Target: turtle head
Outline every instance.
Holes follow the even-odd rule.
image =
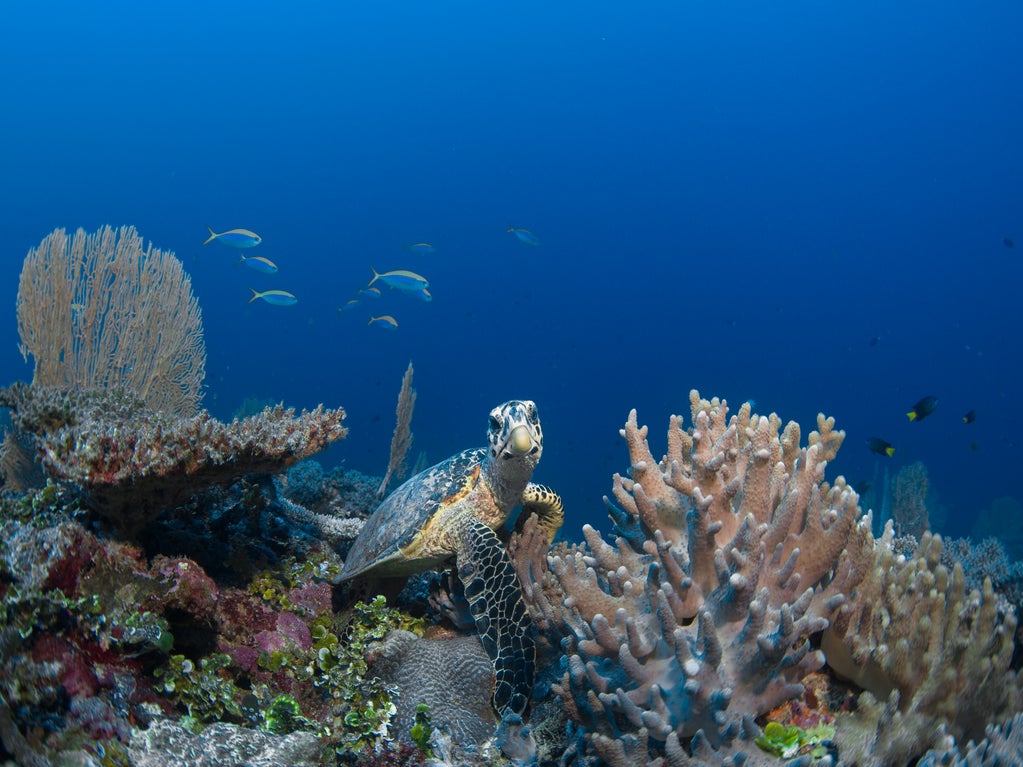
[[[492,409],[489,416],[488,440],[491,458],[499,462],[512,459],[523,459],[534,467],[539,460],[542,452],[542,431],[535,403],[531,401],[512,400]]]

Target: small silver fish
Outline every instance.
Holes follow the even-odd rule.
[[[297,303],[297,297],[287,291],[279,290],[269,290],[261,292],[251,288],[250,289],[254,295],[249,299],[249,303],[259,299],[273,305],[282,306],[290,306]]]
[[[259,256],[255,257],[246,257],[243,253],[236,264],[242,264],[256,271],[268,274],[272,274],[278,272],[278,268],[275,263],[264,257]]]
[[[396,270],[380,273],[371,267],[374,276],[367,287],[371,286],[378,280],[391,287],[400,290],[410,292],[418,291],[429,287],[429,281],[424,277],[411,271],[403,270]]]
[[[388,330],[392,330],[397,329],[398,323],[394,317],[390,315],[383,315],[379,317],[369,317],[368,325],[382,328]]]
[[[436,251],[435,247],[428,243],[421,242],[406,246],[406,250],[414,253],[426,255],[435,253]]]
[[[225,244],[235,248],[244,249],[255,247],[262,242],[262,238],[257,234],[249,230],[240,228],[228,230],[217,234],[211,227],[207,226],[210,236],[204,241],[203,245],[207,245],[215,239],[220,241]]]
[[[515,227],[508,227],[507,232],[512,233],[522,242],[533,247],[539,245],[539,238],[533,233],[526,229]]]

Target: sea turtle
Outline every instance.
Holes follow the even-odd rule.
[[[534,402],[513,400],[494,408],[489,415],[488,446],[463,451],[412,477],[391,493],[376,509],[350,549],[339,580],[346,581],[368,573],[379,575],[407,575],[440,566],[453,559],[482,643],[495,667],[495,684],[491,701],[497,713],[524,714],[531,694],[535,651],[529,616],[524,606],[515,570],[495,530],[507,520],[513,508],[521,503],[524,515],[535,512],[549,543],[564,520],[561,498],[550,489],[529,481],[542,453],[542,430]]]

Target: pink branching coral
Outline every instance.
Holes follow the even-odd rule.
[[[124,532],[131,533],[141,528],[154,510],[175,506],[206,487],[229,484],[248,473],[273,474],[345,437],[344,410],[320,407],[296,416],[294,410],[278,405],[254,416],[224,424],[204,412],[183,419],[150,410],[136,398],[125,393],[71,392],[46,387],[17,384],[0,391],[0,405],[11,409],[14,426],[35,438],[43,470],[53,478],[78,484],[85,492],[90,505],[112,520]]]
[[[861,535],[856,494],[840,479],[831,487],[823,482],[826,461],[835,455],[844,435],[821,415],[807,447],[799,446],[799,426],[790,422],[782,432],[780,419],[752,415],[747,404],[730,420],[724,402],[702,400],[695,391],[690,396],[694,426],[686,432],[677,416],[670,420],[667,455],[657,462],[633,410],[622,433],[631,451],[631,477],[614,476],[615,507],[609,504],[618,537],[612,545],[591,527],[584,528],[587,549],[559,549],[550,559],[550,573],[536,573],[526,595],[541,625],[555,625],[568,639],[568,669],[555,688],[571,717],[599,735],[614,739],[623,732],[645,732],[651,755],[663,754],[664,744],[697,734],[713,747],[723,743],[726,725],[745,713],[762,713],[802,693],[801,678],[824,665],[824,656],[810,647],[808,637],[827,626],[826,615],[843,600],[822,590],[853,536]]]
[[[724,402],[702,400],[695,391],[690,395],[692,427],[683,430],[681,417],[671,418],[667,454],[657,461],[633,411],[622,431],[632,459],[629,477],[614,476],[614,504],[607,502],[617,535],[610,543],[591,527],[584,528],[585,545],[558,545],[545,560],[532,522],[526,521],[509,545],[533,618],[548,647],[561,646],[567,657],[563,673],[553,687],[569,716],[584,727],[587,747],[609,765],[642,765],[663,756],[669,764],[731,763],[733,757],[755,764],[748,738],[733,738],[746,721],[804,693],[803,679],[824,664],[862,690],[856,710],[837,714],[835,744],[844,765],[903,765],[954,740],[983,737],[985,725],[1011,715],[1023,705],[1021,678],[1012,666],[1016,617],[987,582],[969,592],[961,565],[943,566],[941,538],[925,535],[911,556],[896,554],[892,524],[878,540],[871,533],[871,516],[860,512],[858,498],[841,477],[826,483],[823,472],[845,436],[823,415],[803,447],[798,425],[752,414],[747,404],[730,417]],[[820,650],[809,644],[820,636]]]

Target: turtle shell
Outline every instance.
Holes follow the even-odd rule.
[[[404,575],[422,571],[443,562],[446,557],[410,560],[402,551],[437,515],[468,495],[479,483],[481,465],[487,454],[487,448],[476,448],[461,452],[412,477],[397,488],[380,504],[371,516],[350,549],[339,579],[344,581],[368,572],[374,572],[380,575]]]

